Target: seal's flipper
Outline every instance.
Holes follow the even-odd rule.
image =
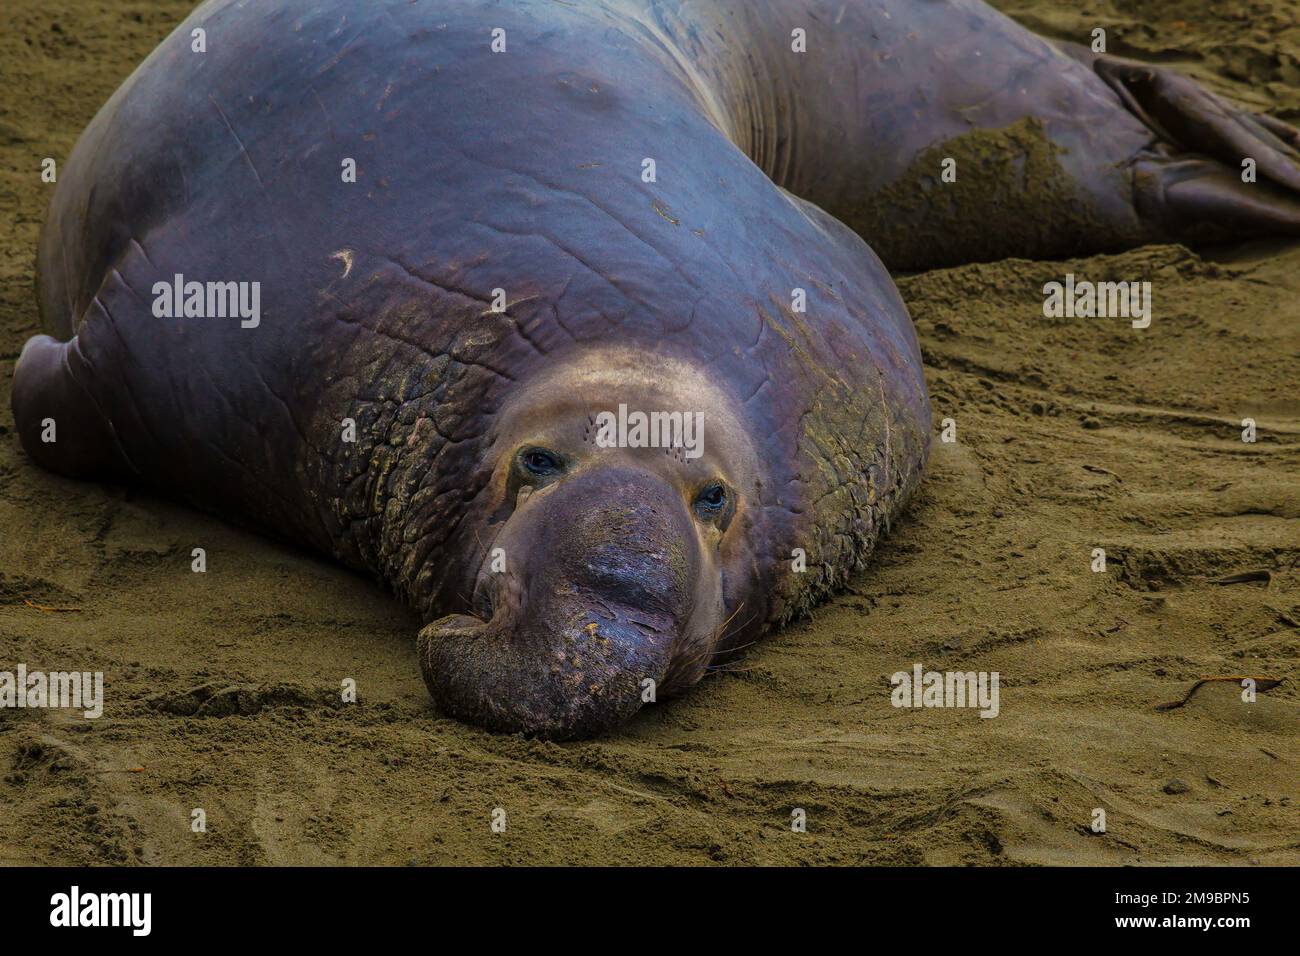
[[[1113,56],[1070,51],[1087,61],[1133,115],[1143,122],[1161,140],[1151,154],[1138,159],[1135,172],[1136,199],[1141,213],[1154,218],[1177,238],[1201,239],[1234,238],[1263,235],[1300,235],[1300,132],[1278,118],[1242,111],[1189,78],[1170,70]],[[1243,179],[1249,160],[1253,161],[1254,175]]]
[[[47,335],[36,335],[27,341],[15,366],[12,399],[13,413],[22,444],[30,457],[46,468],[75,478],[122,478],[137,474],[122,451],[111,421],[103,415],[90,394],[79,382],[78,375],[87,373],[88,368],[75,336],[70,342],[60,342]]]
[[[1175,158],[1152,156],[1138,159],[1134,171],[1135,199],[1139,212],[1171,237],[1191,241],[1216,241],[1236,238],[1300,235],[1300,194],[1282,190],[1269,183],[1246,183],[1236,174],[1216,161],[1203,158]]]
[[[1131,111],[1166,142],[1186,152],[1210,155],[1239,170],[1244,159],[1254,159],[1260,176],[1300,193],[1300,155],[1294,147],[1298,131],[1280,120],[1239,110],[1187,77],[1162,68],[1107,55],[1098,55],[1093,61],[1093,69],[1112,88]]]
[[[1300,130],[1288,123],[1268,114],[1256,113],[1250,115],[1258,123],[1279,139],[1292,147],[1300,147]]]

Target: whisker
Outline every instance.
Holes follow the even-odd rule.
[[[706,670],[706,674],[741,673],[745,673],[753,671],[758,668],[748,667],[743,668],[725,664],[709,666]]]
[[[737,629],[739,631],[747,627],[757,619],[757,615],[755,614],[746,619]],[[726,636],[725,632],[721,632],[714,644],[720,644],[725,642]],[[751,644],[756,642],[750,642]]]
[[[711,652],[709,656],[715,656],[725,654],[735,653],[742,649],[752,646],[760,642],[754,640],[737,646],[732,648],[718,649]]]
[[[746,604],[742,601],[735,611],[719,626],[719,638],[722,634],[728,625],[739,613]]]

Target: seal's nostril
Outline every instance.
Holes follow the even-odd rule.
[[[502,582],[499,579],[501,575],[489,572],[481,567],[468,600],[471,612],[485,622],[492,622],[500,596],[497,591]]]

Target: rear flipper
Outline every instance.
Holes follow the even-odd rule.
[[[1127,109],[1161,140],[1151,152],[1138,157],[1135,166],[1136,203],[1140,213],[1173,238],[1207,240],[1300,234],[1300,131],[1273,117],[1240,110],[1187,77],[1159,67],[1072,47],[1067,52],[1087,64],[1113,89]],[[1248,159],[1254,162],[1255,181],[1243,181]]]
[[[45,468],[75,478],[125,478],[139,474],[130,464],[119,443],[111,421],[103,415],[90,394],[79,382],[77,376],[87,374],[89,369],[75,338],[63,344],[47,335],[37,335],[27,341],[15,367],[12,397],[12,408],[21,441],[28,455]]]
[[[1135,165],[1134,179],[1138,212],[1171,238],[1192,241],[1211,241],[1268,236],[1300,236],[1300,196],[1265,182],[1247,183],[1236,173],[1217,162],[1203,158],[1172,158],[1155,155],[1139,158]]]

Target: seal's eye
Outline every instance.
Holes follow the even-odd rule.
[[[721,482],[713,482],[700,491],[695,500],[694,507],[698,515],[705,520],[710,520],[722,513],[727,503],[727,490]]]
[[[520,460],[525,472],[537,477],[548,477],[559,473],[563,469],[558,455],[545,449],[537,448],[530,448],[521,453]]]

